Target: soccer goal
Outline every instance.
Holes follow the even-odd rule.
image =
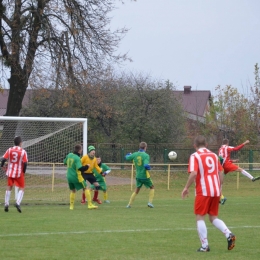
[[[83,154],[87,153],[87,118],[52,118],[30,117],[0,117],[0,157],[2,157],[5,151],[10,147],[14,146],[13,140],[15,136],[21,136],[23,141],[22,146],[26,151],[28,155],[28,165],[25,177],[25,183],[26,183],[23,203],[30,202],[61,202],[63,201],[68,202],[69,191],[66,179],[66,168],[63,164],[63,160],[68,153],[73,151],[75,144],[82,144],[83,148]],[[0,169],[0,186],[2,191],[2,197],[0,197],[0,202],[4,202],[4,193],[6,186],[6,177],[4,172]],[[11,197],[15,199],[15,192],[13,189]]]

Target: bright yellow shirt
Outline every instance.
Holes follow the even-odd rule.
[[[84,173],[89,174],[93,173],[93,170],[96,169],[99,174],[100,172],[101,174],[102,170],[98,165],[96,158],[97,157],[91,158],[87,155],[85,155],[81,158],[81,162],[83,166],[89,165],[89,166],[88,170],[84,171]]]

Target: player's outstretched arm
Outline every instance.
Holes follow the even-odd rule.
[[[81,168],[77,169],[83,173],[87,170],[88,170],[88,169],[90,165],[88,163],[87,165],[80,167]]]
[[[102,175],[104,176],[108,175],[111,171],[111,169],[104,171]]]
[[[132,160],[132,153],[127,153],[125,156],[125,160],[128,160],[126,161],[131,160]]]
[[[237,146],[232,148],[231,151],[237,151],[243,148],[243,147],[251,141],[247,140],[245,142]]]

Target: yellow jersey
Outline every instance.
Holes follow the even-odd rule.
[[[92,158],[91,158],[87,155],[85,155],[81,158],[81,162],[83,166],[89,165],[89,168],[85,171],[83,172],[86,174],[92,174],[95,168],[98,173],[102,173],[102,170],[98,165],[96,157]]]

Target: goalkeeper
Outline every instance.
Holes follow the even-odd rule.
[[[80,155],[82,152],[82,146],[80,145],[76,145],[73,153],[69,153],[63,161],[66,166],[67,164],[67,173],[66,175],[68,183],[69,188],[71,192],[70,195],[70,210],[74,210],[74,205],[76,193],[76,190],[84,189],[85,195],[88,199],[88,209],[95,209],[98,207],[94,205],[93,205],[91,201],[91,196],[90,192],[87,188],[87,187],[86,183],[81,174],[81,172],[86,170],[90,167],[88,165],[82,166],[81,160],[80,159]]]
[[[102,170],[98,165],[97,160],[95,156],[95,147],[91,145],[91,146],[88,147],[88,154],[84,155],[81,159],[82,166],[83,165],[89,165],[89,167],[86,171],[82,172],[82,176],[84,179],[84,180],[89,182],[93,186],[95,190],[99,190],[100,188],[100,186],[96,179],[95,174],[94,176],[94,171],[95,169],[97,173],[103,175]],[[84,189],[83,188],[82,199],[81,203],[84,204],[86,203],[86,198]]]
[[[110,203],[109,199],[108,201],[107,186],[105,176],[111,172],[111,168],[106,165],[106,164],[101,162],[101,158],[100,156],[96,156],[97,161],[98,165],[102,170],[102,175],[98,173],[96,169],[93,170],[95,177],[100,186],[100,190],[104,191],[103,192],[104,198],[104,203]],[[98,204],[102,204],[102,201],[98,199],[98,190],[95,190],[95,186],[91,184],[91,188],[94,189],[94,194],[93,201],[97,202]]]

